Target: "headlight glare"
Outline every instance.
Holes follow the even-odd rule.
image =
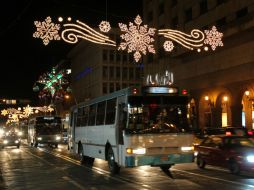
[[[4,140],[3,143],[6,144],[8,143],[8,140]]]
[[[60,136],[56,136],[56,140],[60,140],[62,138]]]
[[[254,155],[250,155],[246,157],[246,158],[248,162],[252,162],[253,164],[254,160]]]
[[[37,140],[41,141],[42,139],[42,137],[38,137]]]

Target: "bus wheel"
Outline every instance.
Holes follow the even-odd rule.
[[[107,155],[108,165],[109,169],[111,174],[116,174],[120,172],[120,168],[116,162],[115,161],[114,155],[113,151],[111,147],[109,147]]]
[[[171,165],[166,165],[164,166],[160,166],[160,169],[164,172],[170,171],[169,170],[171,167]]]

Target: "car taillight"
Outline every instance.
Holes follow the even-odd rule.
[[[226,134],[226,136],[231,136],[233,134],[229,131],[227,131]]]
[[[253,132],[252,131],[248,131],[248,135],[253,135]]]

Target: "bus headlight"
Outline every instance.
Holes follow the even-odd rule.
[[[38,137],[37,140],[41,141],[42,139],[42,137]]]
[[[194,149],[194,147],[192,146],[188,146],[184,147],[181,147],[181,150],[184,151],[193,151]]]
[[[254,155],[248,155],[246,158],[248,162],[252,162],[253,164],[254,160]]]
[[[8,140],[4,140],[3,143],[6,144],[8,143]]]
[[[129,148],[126,149],[127,154],[140,154],[138,155],[143,154],[147,153],[146,152],[146,148],[137,148],[135,149]]]
[[[61,138],[60,136],[56,136],[56,140],[58,141],[62,139]]]

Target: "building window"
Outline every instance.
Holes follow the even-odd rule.
[[[207,0],[202,0],[200,3],[200,15],[201,15],[207,12],[208,11]]]
[[[128,74],[128,70],[125,66],[122,70],[122,77],[123,79],[127,79]]]
[[[107,83],[103,83],[103,94],[107,94],[108,92],[108,88]]]
[[[103,66],[103,79],[107,79],[108,77],[108,68],[105,66]]]
[[[172,0],[171,3],[171,7],[173,7],[177,5],[177,0]]]
[[[236,12],[236,14],[237,18],[241,18],[247,15],[248,13],[248,8],[246,7],[244,8],[243,8]]]
[[[141,72],[140,68],[136,68],[135,74],[136,80],[139,80],[141,77]]]
[[[185,21],[188,22],[192,20],[192,8],[190,8],[186,10],[185,13]]]
[[[127,55],[128,54],[124,53],[122,59],[123,57],[123,62],[126,62],[127,60]]]
[[[159,5],[159,15],[165,14],[164,13],[164,3],[162,1]]]
[[[116,91],[120,90],[120,84],[118,83],[116,83]]]
[[[107,59],[107,50],[103,50],[103,60],[106,61]]]
[[[147,59],[148,63],[152,63],[153,61],[153,54],[149,53],[147,57],[148,61]]]
[[[110,52],[110,61],[114,61],[114,51],[112,49]]]
[[[119,52],[117,52],[116,56],[116,60],[119,61],[121,60],[121,56]]]
[[[132,80],[134,77],[134,68],[129,68],[129,80]]]
[[[109,74],[110,79],[114,78],[114,67],[112,65],[110,68],[110,76]]]
[[[116,77],[118,80],[121,76],[120,67],[116,67]]]
[[[148,19],[147,17],[148,21],[149,22],[153,20],[153,12],[151,11],[149,12],[148,13]]]
[[[177,28],[178,22],[178,17],[177,16],[173,18],[172,21],[172,27],[173,29]]]
[[[114,92],[114,83],[110,83],[109,90],[110,93]]]

